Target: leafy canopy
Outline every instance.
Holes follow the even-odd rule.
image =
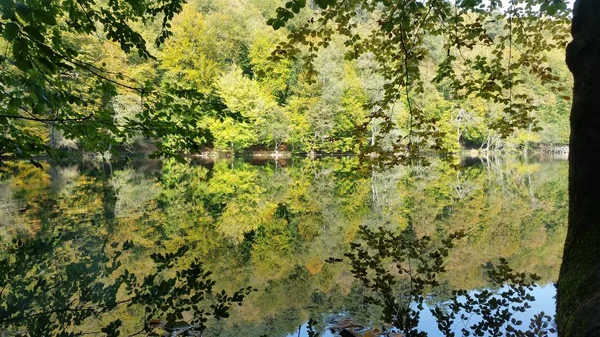
[[[488,125],[505,137],[511,135],[516,129],[530,127],[537,131],[537,121],[531,116],[536,107],[530,95],[523,88],[525,74],[534,74],[542,84],[561,91],[566,89],[554,84],[559,78],[548,64],[547,52],[565,47],[568,37],[569,10],[564,0],[513,0],[507,1],[459,0],[455,1],[441,0],[316,0],[317,14],[303,24],[297,25],[293,20],[307,4],[305,0],[292,0],[276,10],[276,15],[267,22],[276,30],[288,26],[291,32],[286,41],[278,45],[272,54],[272,59],[299,58],[306,64],[309,74],[315,74],[314,62],[320,49],[329,47],[335,35],[343,37],[348,48],[345,58],[353,60],[367,54],[374,57],[385,80],[383,97],[370,105],[371,119],[383,120],[382,135],[395,128],[390,112],[396,103],[404,103],[410,114],[409,133],[398,136],[392,145],[376,142],[365,153],[378,156],[380,162],[394,162],[412,160],[419,157],[419,149],[429,148],[442,153],[451,152],[443,142],[444,132],[437,126],[439,118],[426,113],[416,98],[425,95],[425,86],[422,77],[424,62],[428,57],[427,38],[433,37],[442,39],[445,55],[438,64],[433,84],[449,86],[453,99],[480,98],[504,105],[502,115]],[[489,56],[469,52],[478,47],[491,49]],[[377,22],[366,31],[363,27],[365,22]]]
[[[133,137],[144,137],[158,140],[158,154],[175,155],[179,152],[195,150],[210,137],[207,131],[196,126],[200,115],[225,113],[226,108],[218,98],[172,81],[164,81],[158,86],[149,78],[135,78],[110,70],[105,63],[100,64],[98,52],[91,48],[92,42],[99,42],[104,49],[116,44],[125,53],[137,52],[139,62],[151,62],[154,58],[151,45],[147,41],[148,30],[142,32],[135,27],[154,27],[152,34],[155,47],[161,46],[172,33],[170,20],[183,9],[184,0],[83,1],[33,0],[20,1],[2,0],[0,6],[2,13],[0,21],[0,91],[0,154],[27,158],[33,155],[53,152],[40,128],[59,128],[67,139],[77,139],[84,150],[104,151]],[[140,109],[135,115],[124,118],[115,118],[111,104],[114,98],[124,92],[138,95]]]

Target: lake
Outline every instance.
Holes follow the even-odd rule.
[[[345,317],[367,329],[384,323],[376,306],[364,302],[368,292],[357,280],[344,255],[353,250],[351,243],[360,241],[364,229],[409,233],[416,238],[430,236],[432,248],[457,230],[464,233],[444,257],[445,272],[438,274],[439,286],[425,290],[425,308],[447,305],[454,289],[463,289],[474,295],[482,290],[502,291],[489,282],[488,271],[504,257],[512,269],[539,275],[530,311],[514,316],[525,322],[539,310],[554,315],[554,297],[567,225],[568,200],[567,185],[568,164],[564,160],[536,157],[462,158],[458,171],[446,162],[434,160],[428,167],[399,167],[380,172],[362,168],[357,157],[326,157],[315,160],[294,156],[284,161],[244,159],[191,160],[187,163],[139,159],[112,163],[90,162],[42,162],[43,170],[25,162],[2,162],[0,168],[0,327],[13,335],[59,335],[64,332],[117,336],[160,334],[166,327],[150,329],[148,321],[180,321],[207,326],[203,336],[307,336],[307,320],[314,319],[313,329],[323,336],[335,336],[328,329]],[[418,328],[439,337],[433,317],[425,310]],[[195,335],[192,329],[177,335]],[[327,264],[329,258],[345,260]],[[207,317],[210,312],[222,318]]]

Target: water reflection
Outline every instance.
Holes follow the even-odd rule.
[[[531,294],[537,299],[531,303],[531,309],[525,312],[516,312],[513,317],[524,322],[528,322],[533,318],[534,314],[542,312],[549,313],[553,312],[555,305],[555,301],[556,289],[554,284],[550,283],[534,289]],[[445,337],[445,335],[437,329],[437,321],[430,311],[434,307],[425,304],[419,324],[419,330],[427,332],[429,337]],[[342,315],[332,315],[325,330],[319,335],[323,337],[335,337],[340,336],[330,329],[335,326],[337,320],[346,316]],[[298,330],[287,335],[287,337],[309,337],[309,326],[307,322],[298,327]],[[457,324],[451,329],[460,336],[460,329],[464,328],[468,328],[469,324]],[[548,337],[556,336],[556,333],[547,333]],[[477,320],[473,319],[468,323],[476,324]],[[470,294],[475,294],[477,291],[471,291]]]
[[[118,318],[121,335],[155,333],[145,329],[150,318],[167,320],[167,316],[191,323],[194,319],[188,304],[166,297],[176,285],[131,304],[114,305],[129,298],[125,270],[136,276],[138,283],[157,272],[158,262],[150,256],[154,253],[167,254],[187,246],[186,254],[156,276],[155,285],[192,269],[195,259],[202,262],[202,270],[210,270],[215,290],[201,301],[209,313],[221,288],[231,295],[248,286],[258,289],[245,298],[242,306],[228,307],[226,320],[208,319],[205,336],[276,336],[297,335],[299,327],[311,317],[317,318],[317,331],[325,332],[330,317],[344,313],[365,324],[379,319],[363,303],[362,291],[346,265],[323,263],[328,257],[341,257],[356,238],[360,225],[396,230],[412,228],[416,236],[429,235],[436,241],[459,229],[468,234],[447,257],[447,273],[441,275],[442,289],[481,289],[487,287],[486,269],[500,257],[506,257],[514,269],[538,273],[543,284],[556,280],[566,228],[567,196],[567,163],[562,161],[507,158],[465,160],[459,172],[440,161],[429,167],[398,168],[384,172],[360,172],[356,158],[325,158],[318,160],[295,158],[276,165],[271,161],[261,165],[241,160],[196,161],[190,164],[142,160],[125,163],[45,163],[43,172],[26,163],[4,163],[0,175],[0,235],[3,247],[0,258],[11,263],[24,259],[20,282],[6,276],[2,278],[0,322],[14,333],[37,327],[23,325],[15,311],[39,314],[41,309],[75,301],[67,308],[85,309],[83,302],[94,306],[94,315],[48,315],[49,320],[63,319],[65,323],[39,325],[53,330],[55,335],[62,331],[98,334]],[[49,248],[35,247],[20,256],[12,247],[13,238],[51,241]],[[37,284],[44,276],[61,290],[58,294]],[[545,290],[534,304],[545,308],[553,303]],[[435,293],[431,301],[443,301],[449,294],[441,290]],[[182,307],[177,310],[159,305],[159,299]],[[132,246],[115,257],[126,242]],[[112,271],[113,257],[117,268]],[[25,293],[15,296],[17,289]]]

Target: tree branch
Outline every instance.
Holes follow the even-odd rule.
[[[94,116],[94,113],[90,113],[89,115],[83,117],[77,118],[60,118],[48,119],[35,117],[34,115],[30,115],[33,117],[29,117],[20,115],[14,115],[0,114],[0,118],[18,119],[27,120],[45,123],[52,122],[79,122],[87,120]],[[27,110],[23,109],[25,111],[29,113]]]

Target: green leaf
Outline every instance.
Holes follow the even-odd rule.
[[[7,17],[12,17],[14,14],[14,5],[15,5],[13,0],[0,0],[0,6],[2,10],[3,15]]]
[[[37,10],[39,11],[35,11],[35,15],[36,20],[38,20],[42,23],[49,25],[56,25],[57,22],[54,13],[47,11],[41,10]]]
[[[27,33],[27,35],[33,39],[39,42],[44,42],[45,40],[44,36],[41,33],[39,29],[39,28],[40,27],[28,25],[30,26],[25,26],[23,29],[23,31]]]
[[[4,26],[3,36],[6,38],[7,41],[11,42],[15,39],[18,34],[20,30],[18,25],[12,22],[8,23]]]
[[[29,6],[26,5],[22,3],[17,3],[15,6],[16,11],[20,18],[27,22],[32,22],[33,20]]]
[[[29,51],[29,47],[26,39],[20,38],[15,40],[12,50],[13,52],[13,56],[15,59],[17,67],[22,70],[25,71],[31,68],[30,62],[28,60]]]
[[[480,0],[463,0],[460,5],[463,8],[473,8],[481,4],[482,1]]]

